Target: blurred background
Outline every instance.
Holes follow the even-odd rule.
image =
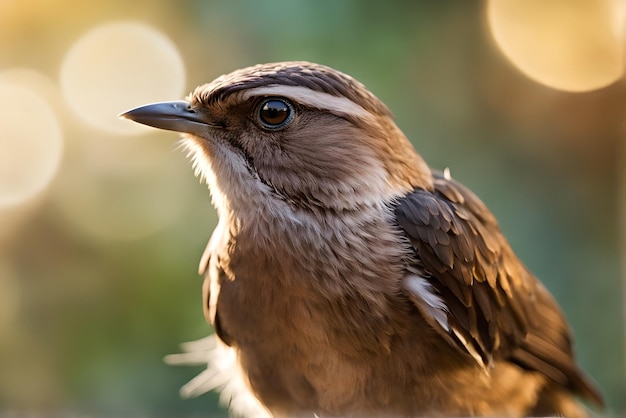
[[[329,65],[360,79],[393,110],[398,124],[433,168],[450,167],[453,176],[474,190],[491,207],[517,254],[557,297],[573,328],[579,362],[599,383],[608,401],[608,416],[624,414],[625,385],[623,292],[626,194],[625,110],[623,0],[521,0],[472,2],[444,1],[385,2],[369,0],[265,1],[146,1],[0,0],[0,416],[226,416],[212,393],[193,400],[180,400],[177,389],[203,368],[170,367],[161,362],[164,355],[179,351],[178,343],[205,337],[210,331],[202,316],[198,260],[217,220],[207,189],[196,180],[184,155],[176,149],[176,135],[117,120],[117,113],[150,102],[183,98],[194,87],[240,67],[271,61],[308,60]]]

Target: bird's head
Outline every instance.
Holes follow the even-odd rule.
[[[122,117],[157,128],[182,132],[185,145],[191,152],[197,171],[207,179],[218,205],[259,204],[254,197],[282,199],[295,207],[343,211],[387,201],[416,187],[431,188],[431,171],[395,124],[387,107],[363,85],[349,76],[325,66],[304,62],[285,62],[259,65],[235,71],[198,88],[184,101],[156,103],[127,111]]]

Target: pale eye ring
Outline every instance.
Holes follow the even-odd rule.
[[[284,98],[266,98],[260,103],[257,114],[258,120],[262,127],[269,130],[276,130],[284,128],[293,120],[294,112],[293,104]]]

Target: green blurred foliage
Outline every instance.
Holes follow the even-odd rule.
[[[0,32],[0,69],[21,66],[35,68],[56,80],[63,53],[76,38],[93,25],[118,19],[142,21],[162,30],[179,48],[187,66],[189,89],[234,69],[261,62],[301,59],[327,64],[357,77],[390,106],[400,126],[434,168],[450,167],[453,176],[473,189],[495,213],[517,254],[558,298],[575,332],[579,362],[600,383],[613,413],[624,412],[624,325],[622,312],[619,193],[623,157],[623,84],[581,94],[562,93],[539,85],[519,74],[496,50],[484,25],[483,6],[480,2],[278,1],[112,1],[105,3],[59,1],[55,7],[39,7],[44,1],[29,0],[23,29]],[[195,180],[183,154],[171,150],[171,165],[182,173],[177,187],[190,187],[189,199],[180,202],[182,216],[149,236],[134,240],[101,239],[77,230],[55,203],[58,180],[23,225],[0,244],[0,259],[9,260],[17,280],[19,305],[10,325],[0,329],[0,411],[28,411],[73,412],[99,416],[227,416],[218,409],[215,394],[192,400],[180,400],[177,389],[201,370],[165,366],[162,356],[178,351],[178,343],[203,337],[210,331],[202,315],[197,262],[216,220],[206,188]],[[69,141],[80,141],[81,129],[68,129]],[[154,133],[155,141],[174,141],[174,135]],[[115,207],[115,192],[95,183],[96,190],[110,194]],[[81,155],[67,150],[65,164]],[[133,159],[133,155],[117,155],[121,159]]]

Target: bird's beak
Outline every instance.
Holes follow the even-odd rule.
[[[172,101],[151,104],[135,108],[118,115],[118,117],[131,120],[146,125],[157,128],[202,136],[206,136],[208,129],[218,127],[209,122],[205,114],[198,112],[192,108],[189,102],[185,101]]]

